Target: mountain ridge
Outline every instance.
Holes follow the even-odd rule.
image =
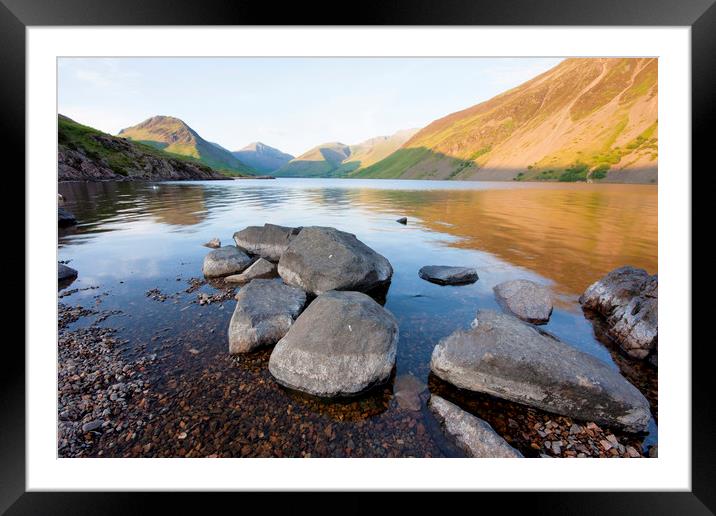
[[[251,167],[258,172],[265,173],[273,172],[280,168],[294,158],[292,154],[285,153],[276,148],[260,142],[253,142],[240,149],[231,153],[244,163]]]

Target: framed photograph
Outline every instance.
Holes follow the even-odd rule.
[[[691,267],[691,171],[706,155],[705,128],[713,122],[715,8],[712,2],[541,2],[360,5],[348,25],[315,6],[276,7],[215,2],[150,2],[2,1],[3,102],[8,138],[25,171],[25,349],[13,349],[3,365],[0,509],[9,513],[124,513],[160,492],[353,491],[354,507],[368,507],[373,491],[532,492],[515,498],[539,513],[711,514],[715,508],[712,410],[708,344],[692,345]],[[198,510],[182,498],[176,511]],[[280,497],[274,501],[290,509],[296,501]]]

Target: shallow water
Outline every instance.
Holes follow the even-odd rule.
[[[232,243],[232,233],[246,226],[270,223],[294,226],[333,226],[352,233],[389,259],[395,271],[385,305],[399,320],[400,334],[395,375],[412,374],[427,385],[430,355],[436,342],[456,329],[468,327],[478,308],[499,309],[491,288],[506,279],[527,278],[549,285],[558,299],[551,320],[543,328],[572,345],[617,367],[613,347],[596,337],[591,323],[583,314],[576,299],[588,285],[613,268],[629,264],[657,273],[657,190],[656,186],[460,182],[281,179],[167,183],[60,183],[66,207],[78,217],[78,226],[59,235],[59,258],[80,272],[70,289],[99,286],[64,297],[61,302],[122,311],[101,324],[120,328],[120,336],[128,340],[124,353],[157,352],[160,358],[153,372],[156,388],[188,400],[193,409],[186,416],[197,419],[194,439],[163,448],[161,438],[151,455],[194,455],[192,443],[201,441],[195,452],[236,455],[339,456],[343,454],[371,456],[435,456],[456,454],[433,428],[425,412],[407,413],[395,404],[390,385],[364,399],[342,404],[328,404],[299,396],[277,387],[266,370],[268,351],[237,360],[227,357],[226,332],[235,301],[231,300],[199,306],[196,294],[217,292],[210,284],[186,293],[188,279],[201,277],[201,263],[208,250],[200,244],[218,236],[224,245]],[[419,267],[431,264],[474,266],[480,280],[468,286],[442,287],[421,280],[417,274]],[[260,420],[264,435],[277,436],[266,448],[263,437],[246,437]],[[318,436],[312,442],[292,434],[303,425]],[[145,295],[153,287],[170,297],[162,302]],[[116,455],[133,455],[132,446],[116,446]],[[164,429],[180,416],[164,411]],[[400,215],[409,217],[406,227],[394,221]],[[91,316],[74,323],[73,327],[92,323]]]

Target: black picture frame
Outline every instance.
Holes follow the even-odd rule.
[[[0,80],[4,144],[19,158],[16,170],[24,170],[25,100],[25,30],[27,26],[96,25],[343,25],[346,19],[357,25],[465,25],[691,26],[692,116],[692,168],[710,173],[708,130],[714,126],[716,81],[716,0],[507,0],[484,2],[466,0],[360,1],[347,17],[329,3],[281,3],[239,1],[141,0],[102,1],[96,0],[0,0]],[[710,341],[692,339],[692,488],[691,492],[549,493],[510,493],[506,499],[492,500],[500,494],[480,493],[456,500],[450,503],[476,503],[500,502],[512,510],[521,504],[529,514],[690,514],[713,514],[716,510],[716,463],[714,451],[714,404],[709,402],[715,386]],[[53,493],[25,492],[25,351],[15,343],[6,342],[0,368],[0,514],[125,514],[150,512],[150,502],[161,503],[162,512],[185,513],[210,510],[231,495],[210,494],[212,503],[207,506],[207,495],[193,496],[175,493]],[[329,511],[368,512],[384,505],[381,494],[350,493],[345,500],[320,503]],[[400,501],[403,511],[428,508],[432,502],[444,508],[444,502],[432,495],[414,493]],[[271,511],[293,510],[306,496],[269,494]],[[258,501],[255,494],[241,494],[244,503]],[[690,171],[665,171],[684,174],[690,181]],[[315,502],[307,507],[317,511]],[[685,351],[691,343],[683,342]]]

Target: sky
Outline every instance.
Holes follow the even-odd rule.
[[[347,144],[354,144],[376,136],[392,134],[398,130],[423,127],[434,120],[484,101],[549,69],[560,62],[562,58],[59,58],[58,63],[58,111],[78,122],[112,134],[155,115],[168,115],[180,118],[206,139],[234,151],[258,140],[296,156],[321,143],[337,141]]]

